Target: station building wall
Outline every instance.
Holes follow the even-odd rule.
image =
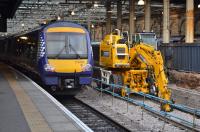
[[[176,36],[185,35],[185,13],[179,13],[175,14],[174,13],[170,14],[170,36]],[[162,21],[162,14],[158,15],[156,15],[152,16],[151,21],[151,31],[155,32],[158,37],[162,37],[162,30],[163,26]],[[95,28],[91,29],[91,37],[93,41],[101,41],[106,34],[106,30],[105,23],[103,24],[99,24],[99,26],[97,22],[96,26],[95,24]],[[200,13],[198,12],[196,12],[194,16],[195,22],[194,23],[195,35],[200,34]],[[135,28],[136,32],[140,32],[144,31],[144,17],[142,16],[143,17],[138,17],[136,20],[136,26]],[[122,21],[122,30],[125,31],[129,31],[129,21],[130,20],[126,19]],[[116,21],[112,21],[112,30],[116,28]]]

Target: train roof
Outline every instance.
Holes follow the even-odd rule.
[[[32,29],[25,31],[24,31],[20,33],[13,34],[7,37],[15,37],[26,34],[31,33],[37,31],[45,30],[46,29],[50,27],[62,26],[60,27],[64,26],[63,27],[65,26],[70,27],[74,27],[81,28],[85,30],[86,30],[84,27],[78,24],[69,22],[67,21],[55,21],[57,22],[52,22],[48,24],[39,26],[33,29]]]

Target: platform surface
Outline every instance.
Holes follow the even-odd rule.
[[[84,131],[77,122],[72,119],[57,105],[46,95],[40,90],[29,80],[20,74],[11,69],[6,65],[0,62],[0,132],[27,132],[31,131],[38,132],[48,132],[52,131],[59,132],[73,132]]]

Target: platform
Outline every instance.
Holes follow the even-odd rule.
[[[37,132],[41,131],[42,132],[50,132],[48,131],[62,132],[60,131],[67,132],[90,131],[90,129],[77,118],[72,114],[54,98],[45,91],[40,87],[29,79],[21,74],[10,68],[6,65],[0,62],[0,132],[27,132],[32,131]]]

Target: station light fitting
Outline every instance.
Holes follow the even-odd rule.
[[[47,21],[43,21],[43,24],[47,24]]]
[[[76,14],[75,13],[73,10],[71,13],[72,16]]]
[[[58,15],[57,20],[61,20],[61,17],[59,16]]]
[[[23,23],[20,25],[23,27],[26,25]]]
[[[94,25],[92,23],[91,27],[94,28]]]
[[[99,5],[96,3],[94,3],[94,7],[98,7]]]
[[[21,36],[20,39],[25,40],[27,40],[29,38],[25,36]]]
[[[200,8],[200,4],[198,4],[198,8]]]
[[[106,11],[109,13],[110,13],[114,12],[111,10]]]
[[[138,3],[138,5],[144,5],[144,3],[145,5],[144,0],[139,0]]]

